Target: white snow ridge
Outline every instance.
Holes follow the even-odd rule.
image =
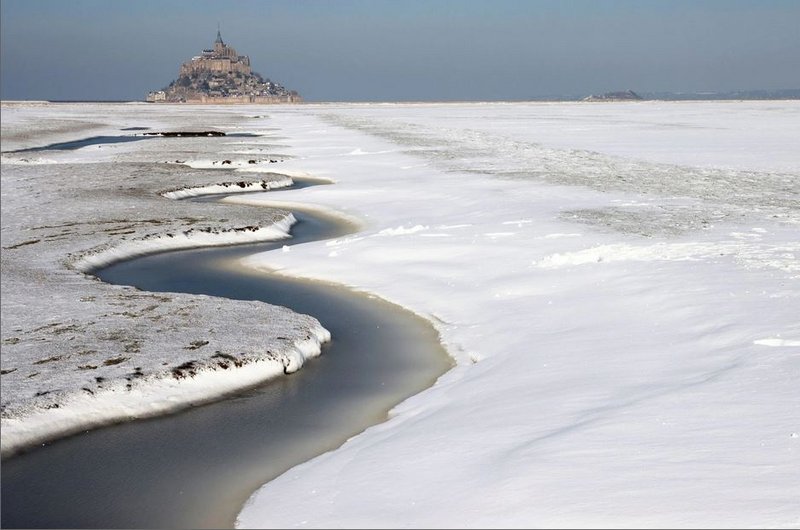
[[[268,227],[252,226],[222,229],[186,230],[179,233],[168,233],[154,237],[130,240],[122,242],[114,246],[85,255],[75,263],[75,268],[83,272],[89,272],[130,258],[164,251],[212,246],[219,246],[278,240],[290,237],[290,228],[297,220],[290,214]]]

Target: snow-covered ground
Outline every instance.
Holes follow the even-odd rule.
[[[300,527],[796,527],[800,520],[800,202],[800,102],[643,102],[629,103],[378,105],[325,105],[270,109],[271,124],[278,128],[291,158],[280,170],[332,179],[336,185],[281,193],[280,197],[240,195],[228,201],[266,204],[306,203],[361,218],[366,228],[354,236],[249,258],[247,265],[343,283],[397,302],[434,322],[458,365],[433,387],[396,407],[390,420],[355,437],[339,449],[297,467],[260,489],[240,515],[241,527]]]
[[[118,420],[166,413],[298,369],[306,358],[320,354],[320,344],[330,336],[314,318],[264,304],[174,293],[158,294],[105,284],[81,272],[135,255],[167,249],[285,238],[294,218],[283,211],[171,200],[206,193],[273,188],[292,184],[286,176],[266,172],[272,139],[264,120],[221,110],[198,113],[183,109],[165,109],[144,105],[70,105],[4,104],[2,108],[2,298],[2,451],[4,455],[36,442]],[[88,137],[136,134],[128,127],[149,127],[155,130],[237,130],[243,123],[260,123],[262,136],[251,138],[154,138],[128,143],[93,145],[70,151],[11,151]],[[244,174],[225,168],[192,170],[174,161],[187,156],[226,159],[261,171]],[[243,157],[236,152],[246,146],[264,155]]]
[[[332,241],[305,244],[246,260],[249,266],[342,283],[384,297],[432,320],[457,363],[435,386],[396,407],[390,420],[352,438],[344,446],[289,471],[257,492],[240,515],[240,526],[375,527],[798,526],[800,518],[800,390],[800,107],[799,102],[388,104],[205,108],[151,105],[3,105],[2,150],[7,151],[92,136],[114,135],[129,127],[256,133],[254,137],[151,139],[58,152],[5,153],[2,157],[2,450],[14,425],[27,425],[33,411],[86,419],[101,385],[124,399],[119,410],[140,412],[160,383],[192,380],[203,393],[243,382],[221,369],[198,378],[173,378],[175,368],[214,365],[213,351],[260,353],[281,335],[301,346],[312,330],[315,342],[325,337],[315,320],[264,305],[182,295],[149,294],[96,282],[77,271],[85,265],[143,251],[149,240],[205,244],[208,229],[223,234],[252,226],[265,230],[286,215],[266,209],[169,200],[159,194],[180,198],[225,183],[240,190],[284,179],[264,172],[329,179],[335,185],[229,198],[226,202],[311,206],[359,220],[364,231]],[[180,396],[187,389],[178,385],[159,395]]]

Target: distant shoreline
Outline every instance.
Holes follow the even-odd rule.
[[[770,91],[736,91],[719,93],[707,92],[694,93],[640,92],[641,100],[630,100],[634,101],[767,101],[800,100],[800,89],[786,89]],[[581,102],[587,95],[576,96],[570,95],[562,96],[539,96],[528,98],[511,99],[473,100],[462,99],[398,100],[344,100],[336,101],[332,100],[324,101],[304,100],[304,104],[410,104],[429,103],[434,104],[493,103],[558,102]],[[111,103],[128,104],[136,103],[153,104],[142,100],[27,100],[22,100],[0,100],[1,104],[72,104],[79,103],[96,104]],[[158,105],[189,105],[189,103],[163,103],[159,102]],[[593,103],[614,102],[614,100],[606,101],[591,101],[586,103]]]

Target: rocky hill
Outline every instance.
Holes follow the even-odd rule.
[[[235,49],[224,42],[218,30],[216,39],[212,48],[203,50],[201,54],[182,64],[179,71],[179,77],[163,89],[150,92],[147,97],[147,102],[184,103],[211,103],[218,104],[241,103],[285,103],[302,101],[299,94],[252,71],[249,56],[239,55]]]
[[[591,95],[583,99],[583,101],[636,101],[644,99],[632,90],[628,90],[626,91],[610,92],[600,95]]]
[[[283,86],[268,79],[264,79],[260,74],[253,72],[246,74],[239,72],[230,73],[203,71],[181,75],[164,89],[165,101],[172,102],[184,102],[206,98],[247,98],[251,97],[300,98],[296,92],[290,91]]]

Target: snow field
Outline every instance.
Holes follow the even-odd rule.
[[[273,205],[302,201],[362,218],[365,228],[357,235],[247,259],[248,266],[341,283],[387,298],[431,319],[459,364],[433,387],[396,407],[390,420],[265,485],[239,515],[239,527],[355,527],[794,526],[798,520],[800,399],[795,383],[800,372],[800,291],[798,287],[798,163],[791,139],[797,105],[774,103],[780,111],[761,113],[762,103],[679,104],[679,112],[692,114],[694,125],[675,124],[670,104],[618,106],[497,104],[465,105],[324,106],[275,112],[273,121],[292,146],[286,168],[336,180],[338,184],[263,198]],[[768,156],[727,157],[738,146],[762,141],[758,131],[769,130]],[[570,125],[590,119],[607,137],[571,133]],[[549,132],[554,148],[532,141],[532,130]],[[561,117],[562,129],[542,121],[539,112]],[[617,128],[617,121],[637,121],[636,134]],[[239,196],[228,201],[255,203],[262,198]],[[707,167],[692,166],[700,151]],[[773,155],[782,161],[776,174]]]

